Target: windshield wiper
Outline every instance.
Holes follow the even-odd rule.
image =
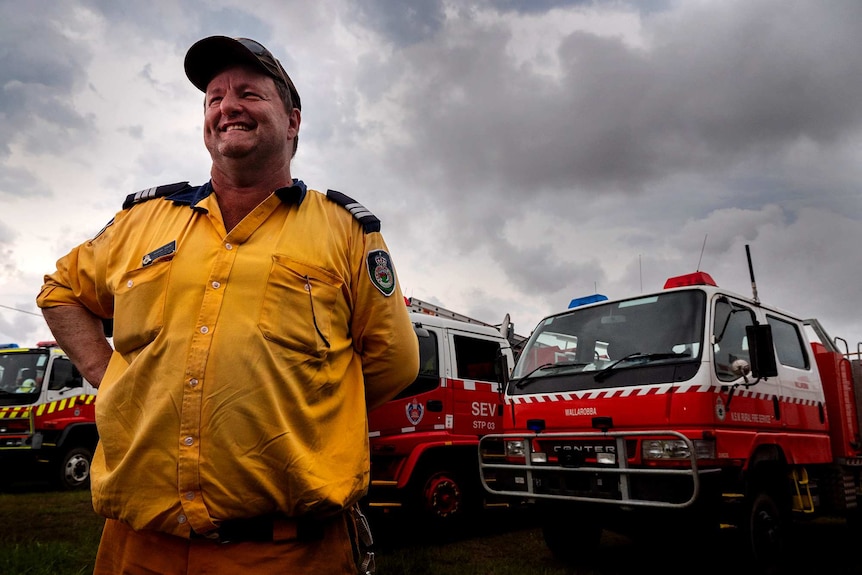
[[[582,367],[590,364],[586,362],[568,361],[570,362],[549,363],[543,364],[533,369],[526,375],[518,379],[517,383],[515,383],[515,388],[522,389],[534,381],[541,378],[537,377],[533,377],[538,371],[563,367]]]
[[[621,363],[636,360],[646,360],[647,362],[665,359],[669,359],[689,357],[687,354],[670,352],[656,353],[650,353],[637,352],[626,355],[613,363],[599,371],[594,376],[595,382],[602,382],[618,370],[617,366]]]

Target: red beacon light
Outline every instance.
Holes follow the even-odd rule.
[[[673,277],[667,279],[664,286],[664,289],[668,289],[681,287],[701,285],[717,286],[717,285],[711,276],[705,272],[700,271]]]

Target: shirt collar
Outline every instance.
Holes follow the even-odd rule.
[[[194,207],[205,198],[212,194],[213,190],[211,179],[202,186],[194,187],[188,187],[167,197],[176,204]],[[290,204],[300,205],[306,196],[307,192],[307,187],[305,183],[298,179],[294,178],[292,185],[280,188],[274,192],[283,203]]]
[[[280,188],[274,192],[284,204],[294,204],[300,206],[307,193],[307,187],[301,180],[294,178],[291,186]]]

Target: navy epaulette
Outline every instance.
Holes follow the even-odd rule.
[[[363,206],[348,196],[340,192],[333,190],[327,190],[327,198],[345,208],[358,220],[363,227],[365,233],[379,232],[381,228],[381,222],[377,217]]]
[[[123,204],[123,210],[128,209],[137,204],[156,198],[165,197],[184,189],[190,187],[188,181],[148,188],[128,195]]]

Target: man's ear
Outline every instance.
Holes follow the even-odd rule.
[[[300,127],[301,121],[301,111],[295,107],[288,116],[288,126],[289,130],[288,135],[292,138],[298,135]]]

